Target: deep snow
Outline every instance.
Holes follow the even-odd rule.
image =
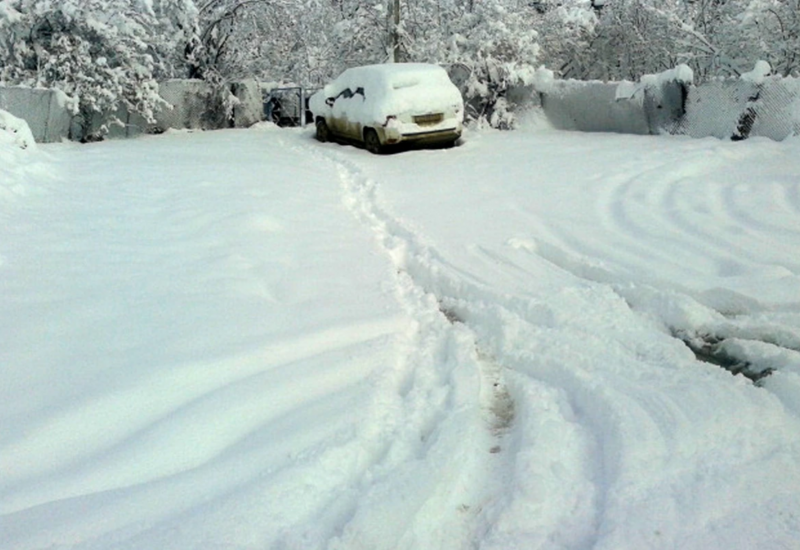
[[[471,133],[459,148],[377,157],[354,147],[315,143],[308,132],[262,126],[250,130],[171,134],[87,145],[55,144],[22,151],[0,144],[0,548],[329,549],[768,549],[800,546],[800,140],[742,142],[537,131]],[[682,340],[713,338],[731,355],[775,371],[757,384],[696,358]]]

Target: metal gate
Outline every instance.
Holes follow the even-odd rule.
[[[304,88],[298,86],[277,88],[269,90],[262,90],[263,110],[263,119],[272,122],[281,127],[291,127],[304,126],[309,119],[308,102],[307,94]]]

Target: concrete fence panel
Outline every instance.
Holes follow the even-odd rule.
[[[237,98],[237,103],[234,107],[233,112],[233,126],[237,128],[246,128],[262,120],[263,116],[263,102],[261,90],[259,83],[255,80],[248,80],[231,84],[231,93]]]
[[[156,121],[155,126],[158,132],[169,129],[206,129],[219,128],[220,124],[214,124],[215,119],[220,116],[209,112],[216,110],[209,104],[212,96],[212,89],[207,83],[201,80],[169,80],[159,84],[159,95],[170,105],[159,110],[156,114]]]
[[[542,95],[542,107],[550,123],[560,129],[590,132],[611,132],[637,134],[650,134],[650,128],[644,107],[644,95],[640,93],[623,98],[618,98],[618,83],[566,81],[553,81]]]
[[[722,139],[743,139],[756,136],[765,137],[780,141],[794,135],[800,135],[800,80],[792,78],[768,77],[761,82],[739,79],[711,81],[690,89],[687,104],[686,116],[678,132],[693,137],[716,137]]]
[[[67,97],[59,91],[47,89],[36,89],[21,87],[0,87],[0,108],[16,116],[25,120],[30,128],[36,142],[43,143],[57,142],[70,137],[72,114],[67,104]]]
[[[684,134],[697,138],[704,137],[716,137],[722,139],[730,139],[736,132],[740,117],[747,107],[748,98],[752,97],[757,93],[757,88],[753,83],[736,80],[722,80],[708,82],[690,89],[687,101],[686,116],[677,133]]]

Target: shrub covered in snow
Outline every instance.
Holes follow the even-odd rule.
[[[75,114],[80,114],[85,128],[89,128],[96,113],[101,113],[114,121],[114,111],[123,106],[151,121],[156,109],[162,104],[154,74],[156,65],[148,35],[155,22],[145,12],[137,13],[126,0],[41,2],[27,2],[20,0],[7,0],[0,15],[0,81],[34,87],[56,88],[76,99]],[[97,133],[107,132],[107,126],[101,125]]]
[[[11,146],[21,149],[32,149],[36,147],[34,139],[28,124],[23,120],[1,109],[0,110],[0,146]]]
[[[5,111],[0,108],[0,220],[3,213],[2,208],[7,201],[26,194],[29,188],[28,182],[32,173],[42,174],[41,165],[41,157],[34,153],[37,147],[27,122]],[[0,253],[0,266],[3,262],[3,257]]]
[[[438,35],[438,48],[433,51],[420,51],[416,56],[425,61],[440,61],[452,67],[452,72],[464,95],[467,119],[497,128],[508,129],[514,126],[514,115],[507,99],[508,91],[514,87],[531,83],[539,54],[538,35],[530,24],[531,8],[514,9],[500,1],[475,4],[471,11],[453,19],[450,28],[441,29],[450,33]]]

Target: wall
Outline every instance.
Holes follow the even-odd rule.
[[[72,114],[69,108],[66,96],[62,93],[55,90],[43,89],[34,89],[18,87],[0,88],[0,108],[16,116],[25,120],[30,128],[36,142],[42,143],[57,142],[70,137]]]
[[[643,106],[642,94],[623,99],[617,99],[617,84],[613,83],[568,81],[554,81],[542,95],[542,107],[548,119],[556,128],[589,132],[610,132],[640,134],[649,134],[650,132]]]
[[[554,80],[534,91],[540,95],[543,111],[551,124],[560,129],[593,132],[612,132],[638,134],[670,133],[695,137],[716,137],[722,139],[742,139],[758,136],[779,140],[800,134],[800,79],[775,77],[760,79],[745,78],[713,81],[694,86],[681,79],[671,79],[669,75],[638,83],[614,83],[567,81]]]
[[[232,83],[230,89],[238,100],[232,110],[232,117],[228,116],[221,98],[206,82],[197,80],[169,80],[159,84],[159,94],[169,105],[157,111],[154,124],[148,123],[144,118],[122,107],[113,114],[124,124],[109,124],[110,116],[96,112],[88,122],[79,115],[72,115],[67,96],[56,90],[16,87],[0,88],[0,108],[26,121],[30,127],[36,141],[40,143],[57,142],[63,139],[86,140],[99,133],[104,124],[108,125],[104,138],[125,138],[147,133],[157,133],[170,129],[199,129],[208,130],[235,127],[239,128],[248,127],[262,119],[262,100],[258,84],[255,80]]]
[[[668,74],[639,83],[560,80],[549,81],[539,87],[542,109],[552,125],[559,129],[589,132],[608,132],[647,135],[672,131],[678,124],[684,114],[687,92],[685,82]]]
[[[770,138],[776,140],[782,140],[793,135],[800,135],[800,79],[773,77],[769,77],[760,82],[737,79],[714,81],[690,89],[687,104],[687,114],[676,132],[698,138],[711,136],[723,139],[752,137],[757,136]],[[745,135],[741,135],[746,128],[747,117],[752,117],[752,125]]]

